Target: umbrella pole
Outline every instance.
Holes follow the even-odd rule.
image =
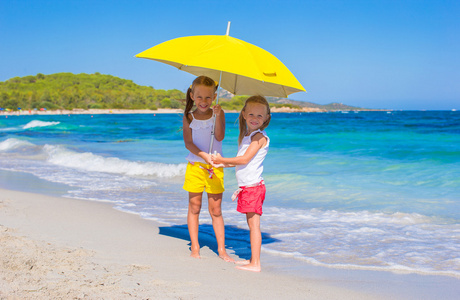
[[[213,142],[214,142],[215,132],[216,117],[213,113],[213,119],[214,117],[213,124],[213,125],[211,133],[211,139],[210,143],[209,154],[212,154]],[[217,92],[216,105],[218,104],[219,96],[219,92],[221,88],[222,71],[220,71],[220,74],[218,88]],[[229,21],[228,21],[226,33],[227,36],[229,36],[230,26],[231,22]]]
[[[216,115],[213,112],[213,125],[211,133],[211,138],[210,143],[209,154],[213,154],[212,153],[213,146],[215,135]],[[221,87],[222,71],[220,71],[220,74],[218,87],[216,101],[216,105],[218,104],[219,98],[219,92],[221,88]]]

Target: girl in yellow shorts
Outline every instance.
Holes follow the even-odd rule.
[[[200,76],[195,79],[186,94],[186,104],[183,121],[183,136],[186,148],[190,151],[187,157],[188,163],[185,176],[184,189],[189,192],[189,200],[187,222],[191,243],[191,257],[200,258],[200,247],[198,239],[199,215],[201,210],[203,190],[208,194],[208,207],[217,242],[219,256],[226,261],[235,261],[226,253],[225,244],[225,232],[224,223],[221,211],[222,194],[224,190],[223,179],[223,168],[213,168],[211,164],[211,157],[209,151],[214,120],[213,113],[216,119],[214,131],[214,138],[212,152],[222,153],[222,141],[225,135],[225,117],[224,113],[219,105],[211,106],[216,96],[217,85],[210,77]]]

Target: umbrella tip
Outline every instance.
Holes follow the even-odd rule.
[[[231,21],[228,21],[226,35],[229,36],[230,27]]]

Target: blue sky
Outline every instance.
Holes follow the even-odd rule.
[[[104,1],[30,1],[0,0],[0,82],[18,76],[63,72],[82,73],[98,72],[132,80],[138,84],[152,86],[159,89],[177,89],[185,91],[195,77],[169,66],[149,60],[134,58],[135,54],[162,42],[178,37],[193,35],[225,35],[227,22],[232,21],[230,35],[261,47],[278,57],[292,72],[309,93],[291,94],[291,99],[324,104],[335,102],[371,108],[414,109],[460,109],[460,1],[435,0],[337,1],[327,0],[305,1],[173,1],[124,1],[120,0]]]

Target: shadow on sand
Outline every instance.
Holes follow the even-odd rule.
[[[236,256],[242,259],[250,259],[251,253],[249,237],[249,229],[242,229],[232,225],[225,225],[226,249],[229,250],[233,250]],[[218,255],[217,244],[212,225],[208,224],[200,224],[199,229],[199,239],[200,247],[202,248],[206,246]],[[159,234],[190,241],[187,224],[183,225],[176,225],[164,227],[159,227]],[[262,244],[271,244],[280,240],[273,238],[267,233],[262,232]],[[188,245],[191,245],[189,241]]]

